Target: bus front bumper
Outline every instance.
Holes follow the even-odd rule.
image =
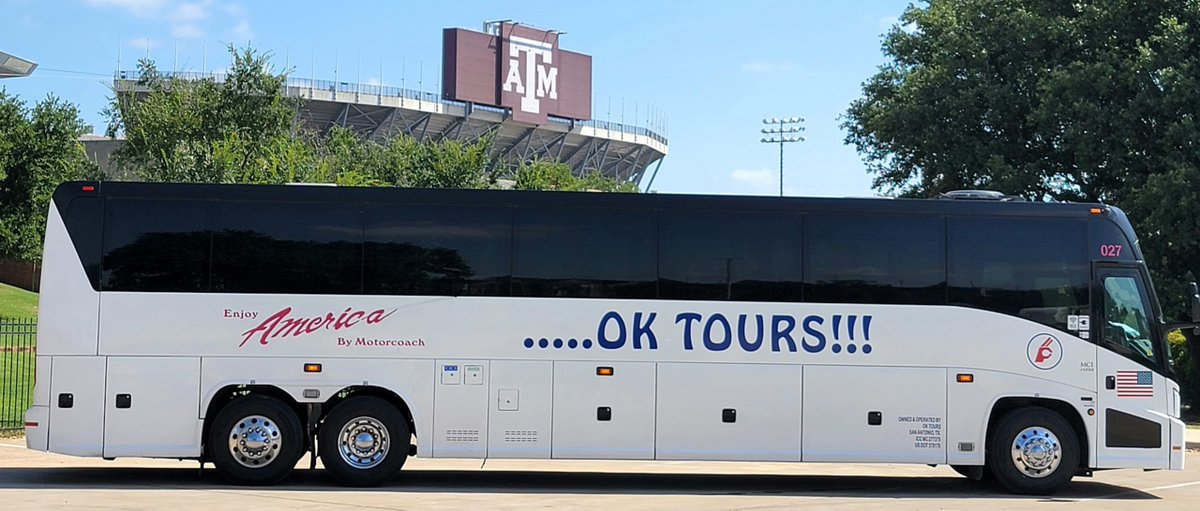
[[[1187,441],[1186,437],[1187,433],[1185,424],[1179,419],[1171,417],[1169,418],[1170,436],[1170,451],[1169,470],[1183,470]]]

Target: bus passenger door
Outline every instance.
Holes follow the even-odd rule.
[[[1153,328],[1155,313],[1150,306],[1145,280],[1135,266],[1097,265],[1093,295],[1092,334],[1098,345],[1096,366],[1097,374],[1098,429],[1095,441],[1097,468],[1168,468],[1170,446],[1166,380],[1161,369],[1167,355],[1160,350],[1159,333]]]

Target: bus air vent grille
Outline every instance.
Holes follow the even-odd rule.
[[[539,432],[536,430],[504,430],[504,442],[515,443],[538,443]]]
[[[445,438],[446,442],[478,442],[480,439],[480,431],[477,429],[447,429],[445,432]]]

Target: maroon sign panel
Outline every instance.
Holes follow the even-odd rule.
[[[587,121],[591,118],[591,56],[559,49],[557,33],[503,22],[499,36],[462,29],[445,29],[443,35],[443,98],[510,108],[514,120],[537,125],[546,124],[548,115]]]

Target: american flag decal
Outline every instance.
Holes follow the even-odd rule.
[[[1152,372],[1148,371],[1117,371],[1116,382],[1117,397],[1146,398],[1153,397],[1153,381]]]

